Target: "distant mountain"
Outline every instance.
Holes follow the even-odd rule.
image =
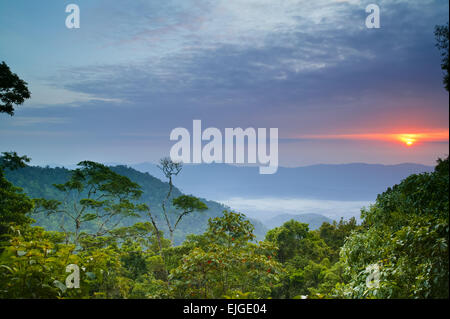
[[[286,222],[290,220],[295,220],[304,223],[308,224],[310,229],[314,230],[319,228],[324,222],[331,223],[334,221],[329,218],[319,214],[314,214],[302,214],[298,215],[288,214],[281,214],[274,217],[268,220],[264,221],[265,226],[270,229],[281,226]]]
[[[319,165],[291,168],[280,167],[277,173],[272,175],[259,175],[257,167],[250,167],[234,166],[223,164],[211,164],[185,165],[181,174],[175,178],[175,184],[183,191],[188,191],[203,197],[219,200],[235,197],[247,198],[260,197],[308,198],[347,201],[374,201],[379,193],[385,192],[386,188],[398,183],[403,179],[412,174],[432,171],[434,167],[417,164],[384,165],[356,163],[354,164],[330,165]],[[154,176],[161,177],[161,173],[154,163],[142,163],[131,166],[141,172],[148,172]]]
[[[30,166],[13,171],[5,171],[6,178],[15,185],[23,188],[26,194],[33,198],[42,198],[63,200],[62,195],[53,185],[63,183],[69,178],[70,172],[68,169],[59,167],[45,167]],[[126,176],[141,186],[143,191],[141,198],[141,202],[145,203],[150,207],[151,211],[157,215],[162,213],[161,204],[162,200],[166,196],[168,188],[168,183],[163,182],[147,173],[141,172],[129,167],[119,165],[110,168],[117,173]],[[208,219],[222,215],[223,210],[230,208],[219,203],[203,199],[209,209],[203,213],[195,212],[185,217],[179,225],[177,230],[174,235],[174,239],[176,244],[182,243],[188,234],[199,234],[204,232],[207,228]],[[50,217],[43,215],[32,215],[39,225],[51,230],[59,230],[59,220],[54,215]],[[262,240],[267,232],[267,228],[259,221],[254,219],[248,218],[255,227],[255,234],[258,240]],[[141,218],[126,221],[125,224],[130,224],[140,221],[148,221],[146,215]],[[173,196],[179,196],[183,193],[175,187],[173,191]],[[167,234],[167,227],[162,227],[163,231]],[[158,219],[163,220],[161,214]]]

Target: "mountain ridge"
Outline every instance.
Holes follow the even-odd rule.
[[[183,190],[187,189],[202,196],[216,200],[234,197],[266,197],[270,196],[279,197],[311,198],[333,200],[375,200],[377,195],[392,185],[397,184],[403,179],[412,174],[427,172],[431,172],[434,167],[411,163],[388,165],[382,164],[350,163],[348,164],[320,164],[290,168],[280,167],[277,173],[272,175],[259,175],[257,166],[236,166],[224,164],[188,164],[184,166],[182,175],[175,178],[178,187]],[[140,171],[147,172],[156,177],[162,177],[155,164],[145,162],[130,166]]]

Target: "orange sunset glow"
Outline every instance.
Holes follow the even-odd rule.
[[[410,147],[417,143],[418,142],[437,142],[448,141],[449,137],[449,132],[447,131],[444,131],[440,132],[419,133],[411,134],[394,134],[394,138],[409,147]]]
[[[391,142],[395,142],[400,143],[406,146],[411,147],[417,143],[424,142],[448,142],[449,138],[449,130],[443,130],[441,131],[422,132],[410,133],[381,133],[359,134],[340,134],[318,135],[305,135],[297,136],[294,138],[311,139],[336,140],[370,140]]]

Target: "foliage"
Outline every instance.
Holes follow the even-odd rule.
[[[32,201],[23,193],[21,188],[15,186],[4,177],[3,169],[8,168],[11,170],[26,166],[25,162],[29,162],[30,159],[25,156],[20,157],[14,152],[10,152],[8,153],[3,153],[3,155],[0,159],[0,253],[2,250],[3,242],[6,238],[10,226],[14,225],[22,225],[27,224],[31,220],[25,215],[30,211],[33,206]]]
[[[58,287],[65,287],[64,284],[66,276],[65,270],[67,265],[73,263],[78,263],[79,257],[72,254],[74,246],[61,244],[63,238],[62,234],[44,231],[41,227],[33,227],[26,226],[22,227],[13,227],[14,234],[10,240],[10,245],[7,246],[0,257],[0,298],[58,298],[62,296],[64,292]]]
[[[346,222],[341,220],[339,224],[324,223],[320,229],[316,231],[310,231],[307,225],[294,220],[290,220],[280,227],[275,228],[269,231],[266,236],[266,240],[275,244],[279,249],[277,259],[282,263],[285,270],[280,282],[272,291],[272,296],[276,298],[299,298],[302,296],[309,296],[309,298],[325,295],[334,287],[335,283],[330,285],[330,281],[340,280],[339,267],[335,264],[336,260],[335,256],[338,254],[340,248],[329,242],[335,238],[348,235],[352,228],[347,225],[353,225],[354,221]]]
[[[32,201],[24,194],[22,192],[20,188],[16,187],[4,178],[2,171],[0,169],[0,244],[5,239],[4,237],[8,232],[9,227],[14,224],[19,225],[27,224],[30,220],[26,214],[30,211],[33,206]]]
[[[82,236],[103,236],[118,226],[125,217],[134,217],[141,216],[137,213],[149,209],[143,204],[136,204],[132,201],[139,199],[142,193],[140,186],[124,176],[118,174],[102,164],[88,161],[78,163],[80,167],[73,171],[69,180],[62,184],[53,185],[64,194],[64,198],[71,198],[71,203],[67,199],[63,202],[55,200],[39,199],[35,200],[37,211],[44,211],[47,215],[56,214],[62,215],[60,227],[66,235],[66,241],[77,244]],[[89,224],[91,231],[82,226]],[[65,226],[69,223],[73,224],[70,229]]]
[[[178,225],[185,216],[195,211],[202,211],[207,210],[208,206],[199,199],[193,196],[184,195],[174,198],[172,194],[174,190],[174,187],[172,178],[180,173],[182,169],[182,163],[172,161],[170,158],[167,157],[160,160],[160,165],[158,166],[168,180],[169,189],[164,199],[161,204],[162,211],[166,226],[169,231],[170,239],[172,246],[174,243],[174,233],[176,230]],[[154,227],[159,230],[158,224],[152,213],[147,212]],[[166,207],[167,203],[172,197],[172,206],[176,212],[172,212],[169,208]],[[175,221],[171,221],[170,214],[175,217]]]
[[[253,237],[253,227],[241,214],[225,211],[222,217],[209,220],[209,228],[205,234],[195,239],[196,243],[187,255],[183,255],[183,263],[178,267],[172,270],[171,275],[172,289],[175,297],[204,298],[224,298],[243,294],[252,298],[266,298],[270,296],[271,287],[278,281],[279,275],[282,271],[281,266],[273,257],[276,253],[276,247],[270,243],[262,242],[255,244],[250,242]]]
[[[26,166],[26,167],[11,171],[8,169],[4,170],[5,177],[15,185],[21,187],[27,195],[33,198],[42,198],[50,200],[56,200],[62,202],[66,201],[70,207],[73,203],[73,198],[64,198],[64,193],[55,188],[52,184],[65,184],[71,177],[72,171],[68,169],[59,167],[52,168],[48,167]],[[116,166],[114,167],[109,167],[113,172],[127,177],[132,181],[141,186],[142,194],[136,203],[147,205],[153,216],[157,222],[161,232],[168,234],[169,232],[162,213],[161,203],[167,194],[169,185],[152,176],[147,173],[140,172],[128,167],[122,166]],[[207,205],[208,209],[199,214],[189,214],[183,217],[174,233],[174,245],[180,245],[189,234],[200,234],[207,230],[208,219],[220,216],[226,207],[216,202],[201,199]],[[44,212],[37,213],[32,216],[36,221],[36,225],[42,226],[47,230],[60,230],[61,219],[61,215],[57,214],[48,215]],[[146,212],[142,212],[139,217],[124,218],[118,227],[128,226],[132,225],[136,222],[150,222]],[[255,234],[259,240],[263,240],[266,230],[264,226],[260,221],[251,220],[255,227]],[[174,198],[184,195],[175,186],[172,192]],[[179,211],[172,204],[172,200],[167,202],[167,207],[169,211]],[[168,217],[171,223],[176,223],[176,214],[170,213]]]
[[[269,298],[448,298],[448,198],[449,160],[439,160],[434,172],[411,176],[379,195],[375,204],[362,212],[362,224],[358,226],[355,219],[330,223],[325,222],[318,230],[310,230],[307,224],[291,220],[269,231],[264,241],[255,242],[254,226],[243,214],[226,211],[209,218],[205,233],[188,235],[182,245],[172,246],[173,240],[164,238],[164,231],[140,215],[152,208],[138,199],[150,193],[146,183],[158,182],[145,175],[124,167],[110,168],[94,162],[82,162],[79,169],[71,171],[63,169],[35,168],[24,165],[27,158],[8,152],[0,161],[0,224],[2,235],[0,257],[0,298],[226,298],[230,299]],[[178,212],[187,219],[203,215],[190,212],[206,210],[206,203],[196,197],[181,194],[173,185],[172,196],[167,197],[167,192],[160,191],[158,199],[168,198],[167,207]],[[33,200],[6,179],[6,174],[21,182],[21,172],[27,172],[29,189],[40,187],[29,183],[35,179],[56,182],[55,193],[44,191],[56,197]],[[70,231],[56,231],[34,226],[29,214],[34,209],[45,209],[49,221],[56,215],[66,217],[60,220]],[[76,264],[80,270],[80,288],[68,288],[66,266]],[[170,225],[178,225],[177,214],[170,214]],[[143,181],[144,189],[135,180]],[[375,270],[380,276],[374,279]],[[126,172],[128,177],[118,173]]]
[[[444,72],[444,80],[443,78],[444,85],[447,91],[449,90],[449,33],[449,24],[446,25],[436,26],[434,32],[436,40],[436,47],[440,50],[442,60],[441,67]]]
[[[449,215],[449,164],[448,159],[439,160],[434,172],[410,176],[397,185],[378,196],[376,203],[369,209],[362,212],[364,221],[362,230],[352,235],[343,246],[341,253],[341,259],[345,269],[345,275],[349,277],[348,283],[340,285],[337,290],[337,295],[342,297],[365,298],[448,298],[449,269],[448,262]],[[366,283],[367,278],[374,264],[379,268],[379,284],[371,286]]]
[[[14,115],[14,106],[23,104],[26,99],[30,98],[31,95],[27,87],[27,83],[18,77],[17,74],[13,73],[5,62],[1,62],[0,65],[0,113],[6,113],[10,115]]]

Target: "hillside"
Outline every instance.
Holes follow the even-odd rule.
[[[62,200],[62,194],[52,184],[64,183],[69,178],[70,170],[59,167],[54,168],[46,167],[30,166],[14,171],[6,171],[6,176],[13,184],[23,188],[24,192],[33,198],[41,198]],[[163,182],[147,173],[143,173],[131,168],[119,165],[110,168],[117,173],[126,176],[141,186],[143,191],[140,202],[145,203],[150,207],[151,211],[157,215],[162,213],[161,206],[161,202],[167,193],[168,187],[168,183]],[[186,235],[203,233],[206,229],[208,219],[222,215],[223,210],[230,208],[216,202],[203,199],[209,209],[200,213],[197,212],[187,216],[183,219],[174,235],[175,244],[179,244],[183,242]],[[37,224],[51,230],[59,230],[59,223],[55,216],[48,217],[43,215],[32,215],[37,222]],[[255,228],[255,234],[258,240],[263,239],[267,229],[259,220],[250,219]],[[131,220],[126,220],[125,223],[128,224],[140,221],[149,221],[144,217]],[[174,188],[173,193],[174,198],[182,194],[178,188]],[[162,230],[167,230],[164,226]]]

